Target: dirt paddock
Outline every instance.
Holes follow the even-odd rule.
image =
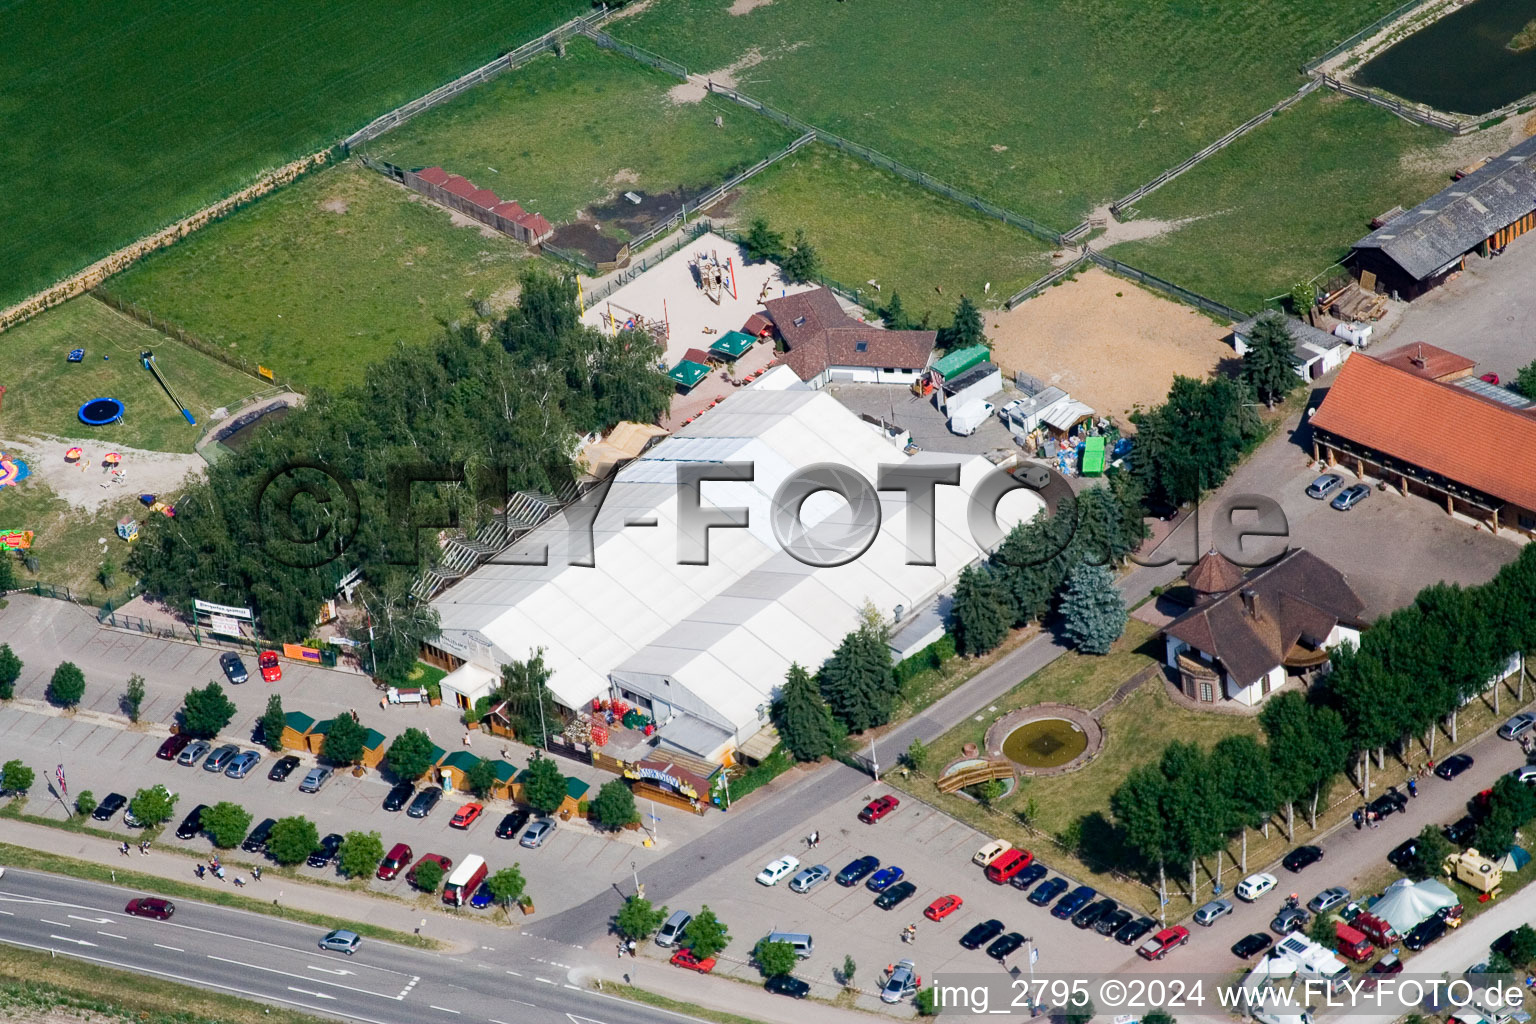
[[[1226,339],[1230,331],[1192,309],[1159,296],[1095,267],[1009,311],[990,311],[984,315],[995,360],[1009,377],[1020,369],[1092,406],[1098,416],[1111,416],[1124,428],[1131,411],[1162,403],[1176,374],[1201,378],[1235,355]]]

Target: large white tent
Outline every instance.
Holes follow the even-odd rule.
[[[903,453],[829,395],[807,391],[743,390],[623,469],[614,481],[591,528],[591,567],[569,564],[586,551],[586,529],[576,514],[556,518],[437,598],[442,648],[490,669],[542,647],[556,698],[572,709],[616,690],[656,715],[664,741],[700,756],[718,756],[760,730],[768,702],[794,660],[814,670],[858,623],[861,606],[870,601],[889,621],[916,612],[983,553],[967,527],[968,495],[993,467],[979,456]],[[782,548],[770,522],[773,498],[783,480],[807,467],[824,463],[854,469],[873,485],[880,465],[960,463],[961,486],[936,488],[935,566],[909,565],[906,498],[901,491],[880,492],[882,524],[871,547],[854,561],[835,567],[808,567]],[[748,462],[754,468],[752,481],[705,482],[700,489],[703,508],[746,508],[748,526],[710,530],[707,565],[680,565],[678,466]],[[849,506],[840,498],[823,492],[805,501],[800,519],[818,530],[836,530],[849,522]],[[1020,491],[1006,497],[997,512],[1003,529],[1043,507],[1035,493]],[[547,545],[547,565],[519,564]]]

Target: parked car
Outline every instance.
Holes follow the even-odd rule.
[[[132,915],[167,921],[174,913],[175,907],[171,901],[162,898],[152,897],[142,897],[130,900],[125,907],[125,913]]]
[[[1388,853],[1387,858],[1391,864],[1401,869],[1406,869],[1412,862],[1418,853],[1419,843],[1417,837],[1407,839]]]
[[[245,750],[233,758],[225,770],[225,776],[234,779],[243,779],[254,769],[261,759],[261,754],[255,750]]]
[[[1223,899],[1215,899],[1206,903],[1196,910],[1193,916],[1195,922],[1203,926],[1211,926],[1220,918],[1233,912],[1234,906],[1230,901]]]
[[[889,865],[879,870],[869,878],[865,884],[870,891],[878,893],[883,891],[903,879],[904,875],[904,870],[898,866]]]
[[[1367,970],[1361,979],[1362,987],[1367,991],[1373,990],[1379,985],[1381,978],[1403,972],[1404,966],[1398,955],[1388,954],[1382,957]]]
[[[1081,930],[1093,927],[1103,915],[1118,909],[1118,902],[1106,897],[1079,910],[1072,918],[1072,923]]]
[[[966,949],[974,950],[991,941],[1004,932],[1005,927],[1001,921],[994,919],[990,919],[971,927],[959,940],[959,944]]]
[[[203,766],[204,770],[211,772],[223,772],[240,753],[239,748],[230,744],[225,744],[212,751],[204,761]]]
[[[1265,933],[1256,932],[1250,934],[1239,940],[1231,948],[1231,952],[1240,959],[1247,959],[1270,948],[1273,944],[1273,940]]]
[[[323,868],[329,865],[335,858],[344,842],[344,836],[339,833],[330,833],[321,840],[320,845],[307,859],[307,864],[312,867]]]
[[[1234,891],[1235,895],[1246,902],[1253,902],[1274,888],[1278,883],[1275,876],[1266,872],[1258,872],[1247,877],[1239,883]]]
[[[267,777],[270,781],[281,782],[286,780],[300,763],[300,759],[292,755],[286,755],[275,762],[269,771]]]
[[[1150,917],[1142,916],[1131,921],[1118,929],[1114,935],[1116,941],[1128,946],[1133,944],[1151,931],[1158,923]]]
[[[555,829],[555,821],[548,819],[539,819],[530,824],[519,839],[520,846],[532,849],[540,848]]]
[[[1357,483],[1340,492],[1331,502],[1331,507],[1337,510],[1346,511],[1351,509],[1362,502],[1370,494],[1370,489],[1366,484]]]
[[[692,919],[692,914],[687,911],[679,910],[671,913],[657,934],[655,940],[658,945],[668,947],[675,945],[681,938],[685,930]]]
[[[951,894],[936,898],[924,911],[924,916],[935,922],[943,920],[963,905],[963,899],[957,895]]]
[[[1499,374],[1490,372],[1480,375],[1479,379],[1487,383],[1497,386],[1501,383]]]
[[[1288,871],[1297,872],[1323,859],[1324,853],[1320,847],[1313,845],[1305,845],[1296,848],[1286,854],[1282,860],[1282,864]]]
[[[1001,962],[1020,948],[1024,942],[1024,938],[1019,932],[1010,932],[992,942],[986,950],[986,954],[993,959]]]
[[[494,901],[488,881],[482,881],[469,898],[469,905],[474,909],[484,909],[490,906]]]
[[[468,829],[480,817],[484,810],[484,804],[473,802],[461,806],[450,820],[450,827],[461,829]]]
[[[1448,928],[1445,918],[1441,914],[1437,913],[1414,927],[1404,938],[1403,943],[1406,948],[1415,952],[1420,951],[1444,935]]]
[[[1189,938],[1189,931],[1181,926],[1173,926],[1160,931],[1143,943],[1137,950],[1138,954],[1147,960],[1160,960],[1173,949],[1186,943]]]
[[[243,684],[249,679],[248,672],[241,658],[233,652],[225,652],[220,655],[219,662],[221,668],[229,682],[234,685]]]
[[[201,817],[203,812],[207,810],[207,805],[198,803],[185,817],[177,828],[176,833],[177,839],[188,840],[196,836],[201,830]]]
[[[881,993],[881,1001],[888,1004],[896,1004],[907,998],[914,996],[921,984],[921,978],[917,975],[913,961],[909,959],[902,959],[891,968],[882,986]]]
[[[262,820],[251,832],[241,844],[241,849],[247,852],[255,853],[264,851],[272,830],[276,824],[276,820],[269,817]]]
[[[989,842],[979,849],[973,857],[973,864],[985,868],[1004,853],[1012,848],[1011,841],[996,839]]]
[[[778,975],[768,980],[765,984],[765,989],[770,992],[787,996],[798,999],[804,999],[810,992],[810,985],[805,982],[790,975]]]
[[[1536,725],[1536,713],[1530,712],[1521,712],[1514,715],[1499,728],[1498,735],[1502,738],[1509,740],[1517,740],[1531,731]]]
[[[1027,897],[1028,901],[1037,906],[1044,906],[1048,904],[1068,888],[1070,884],[1065,878],[1055,877],[1041,883]]]
[[[317,793],[329,780],[333,774],[333,769],[324,766],[312,768],[298,786],[299,792],[310,793]]]
[[[1390,787],[1367,805],[1367,810],[1374,813],[1378,818],[1384,818],[1405,810],[1408,802],[1408,797],[1394,787]]]
[[[320,950],[342,952],[348,955],[354,955],[360,944],[360,936],[354,932],[338,929],[327,933],[319,942]]]
[[[1133,919],[1134,915],[1129,911],[1121,908],[1102,915],[1094,925],[1094,930],[1097,934],[1107,937],[1113,936],[1121,928]]]
[[[1452,780],[1474,765],[1474,760],[1469,754],[1454,754],[1437,764],[1434,769],[1434,775],[1446,780]]]
[[[760,884],[767,886],[774,886],[782,879],[791,875],[799,869],[800,863],[796,857],[786,855],[771,862],[756,876],[756,881]]]
[[[1536,783],[1536,765],[1532,765],[1528,764],[1514,769],[1508,773],[1508,777],[1518,782],[1527,784]]]
[[[1021,891],[1026,891],[1036,882],[1048,875],[1048,869],[1042,864],[1036,861],[1023,868],[1008,881],[1011,886]]]
[[[1341,475],[1330,473],[1319,476],[1306,488],[1306,495],[1315,499],[1324,499],[1342,483]]]
[[[789,884],[789,888],[798,893],[805,893],[828,879],[831,875],[830,869],[825,865],[816,865],[802,870],[792,878]]]
[[[203,740],[196,740],[191,742],[177,755],[176,760],[178,765],[190,767],[202,760],[211,751],[211,744]]]
[[[835,880],[839,886],[850,887],[856,885],[879,867],[879,860],[873,856],[865,855],[849,863],[836,875]]]
[[[413,859],[413,853],[410,847],[403,843],[396,843],[388,852],[376,872],[378,878],[382,880],[393,880],[401,870],[411,863]]]
[[[893,885],[879,894],[874,901],[874,906],[883,910],[889,910],[904,902],[917,892],[915,884],[909,881],[902,881]]]
[[[436,863],[441,869],[441,879],[439,883],[449,877],[454,863],[452,859],[439,854],[429,852],[425,854],[410,868],[406,878],[408,884],[413,887],[417,887],[418,870],[424,864],[430,862]]]
[[[529,811],[522,809],[515,809],[504,816],[498,824],[495,830],[496,837],[506,839],[514,838],[526,825],[530,816]]]
[[[1314,897],[1307,905],[1309,910],[1315,914],[1324,913],[1345,902],[1350,898],[1350,892],[1347,888],[1340,886],[1334,886],[1323,890]]]
[[[425,818],[435,807],[443,795],[443,790],[437,786],[430,786],[421,790],[416,796],[407,809],[406,815],[413,818]]]
[[[157,757],[166,760],[173,760],[192,742],[192,738],[187,734],[183,733],[176,733],[167,738],[160,746],[157,751]]]
[[[130,807],[123,811],[123,822],[127,827],[136,829],[145,827],[145,823],[136,817],[133,813]]]
[[[401,782],[393,786],[386,795],[382,805],[383,809],[390,812],[397,812],[403,809],[415,794],[415,785],[410,782]]]
[[[1287,906],[1282,908],[1272,921],[1270,927],[1277,934],[1283,936],[1304,928],[1308,923],[1310,916],[1303,908]]]
[[[718,962],[713,957],[699,958],[695,956],[690,949],[685,948],[675,952],[669,960],[672,965],[700,973],[710,973]]]
[[[1450,842],[1459,847],[1464,847],[1470,843],[1477,828],[1477,820],[1471,816],[1465,816],[1457,821],[1442,828],[1442,833]]]
[[[282,677],[282,671],[280,662],[277,653],[269,650],[261,653],[258,657],[258,667],[263,680],[269,683],[274,683],[280,681]]]
[[[858,815],[860,821],[869,824],[877,822],[890,813],[899,806],[900,801],[897,797],[887,794],[871,801]]]
[[[1080,885],[1056,902],[1051,912],[1053,916],[1064,920],[1069,919],[1094,899],[1097,894],[1093,888],[1085,885]]]
[[[92,813],[92,818],[98,821],[109,821],[129,802],[123,794],[112,792],[102,799]]]

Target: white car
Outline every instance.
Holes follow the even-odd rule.
[[[978,850],[973,857],[973,863],[982,867],[987,867],[1002,854],[1012,848],[1012,844],[1006,840],[998,839],[988,843]]]
[[[1536,765],[1527,765],[1515,769],[1507,774],[1510,778],[1522,783],[1531,784],[1536,783]]]
[[[1247,902],[1252,902],[1271,890],[1278,884],[1275,875],[1263,872],[1248,876],[1235,888],[1235,896]]]
[[[768,864],[756,877],[757,882],[766,886],[772,886],[785,877],[799,870],[800,866],[799,860],[792,856],[784,856]]]

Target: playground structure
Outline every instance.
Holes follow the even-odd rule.
[[[30,470],[25,462],[0,451],[0,487],[16,485],[30,474]]]
[[[665,349],[670,335],[669,323],[666,314],[665,302],[663,302],[663,316],[659,319],[653,319],[642,314],[608,302],[600,314],[603,327],[609,334],[616,334],[622,331],[637,331],[648,334],[652,337]]]
[[[119,399],[102,397],[85,402],[78,410],[78,417],[84,423],[91,426],[100,426],[119,422],[123,417],[126,409]]]
[[[689,262],[690,267],[695,275],[699,286],[707,298],[716,305],[720,305],[728,290],[732,299],[737,298],[736,284],[733,259],[729,256],[722,262],[716,250],[710,250],[707,254],[702,251],[695,253]]]
[[[152,374],[190,425],[196,426],[196,421],[175,393],[160,371],[152,350],[145,350],[140,353],[141,365]]]

